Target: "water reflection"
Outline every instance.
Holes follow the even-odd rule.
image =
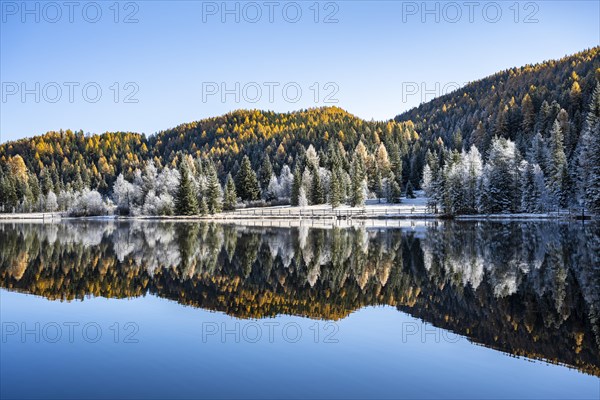
[[[304,316],[316,319],[338,320],[367,305],[390,305],[439,327],[467,336],[472,341],[505,352],[567,365],[600,377],[600,226],[544,222],[518,223],[433,223],[415,230],[353,228],[349,229],[277,228],[245,227],[209,223],[91,222],[56,224],[0,224],[0,284],[3,288],[63,300],[83,299],[87,296],[118,298],[136,297],[149,293],[184,304],[222,312],[242,318],[260,318],[282,314]]]

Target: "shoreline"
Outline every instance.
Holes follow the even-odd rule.
[[[64,213],[28,213],[0,214],[0,222],[36,222],[51,223],[65,221],[104,221],[151,221],[172,222],[199,221],[228,222],[235,223],[239,221],[316,221],[323,223],[374,221],[417,221],[452,220],[462,222],[473,222],[493,220],[520,221],[599,221],[598,216],[586,214],[584,219],[580,214],[569,213],[517,214],[482,214],[447,216],[443,215],[417,212],[413,213],[377,213],[359,212],[362,210],[351,210],[355,213],[344,213],[345,210],[327,212],[311,213],[309,209],[302,213],[285,213],[276,214],[250,213],[248,208],[242,212],[237,211],[229,213],[201,216],[125,216],[111,215],[74,217],[68,216]],[[278,208],[264,208],[272,211]]]

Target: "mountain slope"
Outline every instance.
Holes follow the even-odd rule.
[[[462,88],[432,100],[397,116],[396,121],[412,121],[424,142],[431,143],[440,138],[447,147],[458,148],[475,144],[484,154],[495,134],[516,141],[523,153],[527,150],[535,133],[539,132],[548,138],[551,127],[561,108],[567,111],[571,128],[569,137],[565,137],[566,155],[571,155],[581,131],[592,93],[600,76],[600,47],[596,47],[560,59],[506,70],[480,80],[468,84]]]

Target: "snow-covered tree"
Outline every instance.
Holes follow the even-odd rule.
[[[73,216],[98,216],[107,214],[108,209],[104,202],[100,193],[95,190],[84,189],[83,191],[77,194],[74,204],[69,210],[69,214]]]
[[[308,202],[305,190],[303,186],[302,186],[299,191],[298,206],[303,208],[307,206],[308,206]]]
[[[283,166],[280,174],[278,184],[279,182],[279,188],[280,190],[277,196],[281,199],[290,199],[291,195],[293,182],[294,178],[288,165],[287,164]]]
[[[515,146],[514,142],[504,138],[495,138],[491,143],[488,162],[483,169],[482,183],[480,193],[479,204],[479,208],[482,212],[491,213],[505,213],[516,212],[520,204],[521,195],[519,190],[518,161],[520,157],[518,151]]]
[[[49,190],[47,195],[46,198],[45,207],[47,211],[52,212],[56,211],[58,208],[57,196],[56,195],[52,190]]]
[[[122,215],[126,215],[130,213],[131,204],[134,199],[135,192],[134,189],[134,185],[125,180],[123,174],[119,174],[113,186],[113,196],[112,194],[113,201],[117,207],[117,212]]]

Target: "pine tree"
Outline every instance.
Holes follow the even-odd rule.
[[[203,216],[208,214],[209,212],[209,208],[205,196],[204,196],[200,199],[199,206],[199,214]]]
[[[208,211],[211,215],[222,211],[222,191],[215,168],[213,163],[211,162],[208,168],[208,182],[206,192],[206,200]]]
[[[252,168],[248,156],[244,156],[241,166],[236,178],[236,190],[239,197],[244,201],[251,201],[258,200],[260,196],[260,190],[256,174]]]
[[[331,179],[330,196],[330,203],[332,208],[336,208],[340,206],[342,201],[343,196],[342,191],[342,179],[340,167],[334,162]]]
[[[325,202],[325,195],[323,187],[318,169],[317,171],[313,171],[312,176],[312,189],[311,187],[312,204],[321,204]]]
[[[551,131],[550,146],[549,180],[549,187],[557,206],[563,207],[567,206],[568,197],[565,188],[566,188],[567,162],[564,150],[563,137],[563,133],[558,118],[554,123]]]
[[[175,203],[176,203],[176,215],[197,215],[199,211],[197,198],[193,190],[193,186],[189,174],[189,168],[185,160],[181,160],[179,169],[180,175],[180,181]]]
[[[291,195],[291,205],[294,206],[298,206],[299,204],[299,197],[300,191],[302,184],[302,179],[300,171],[298,164],[294,170],[293,179],[293,181]]]
[[[583,205],[589,209],[591,213],[600,214],[600,83],[598,83],[593,93],[586,119],[585,128],[583,133],[580,138],[578,172],[580,185],[581,198]]]
[[[270,179],[273,174],[273,169],[268,155],[266,155],[263,161],[259,170],[258,177],[261,189],[264,193],[268,187]]]
[[[235,184],[232,177],[230,173],[227,176],[226,181],[225,188],[223,205],[224,209],[230,211],[235,209],[237,202],[237,196],[236,191]]]
[[[354,157],[352,164],[351,171],[351,197],[350,201],[352,207],[360,207],[364,205],[365,201],[365,175],[364,168],[361,157]]]

